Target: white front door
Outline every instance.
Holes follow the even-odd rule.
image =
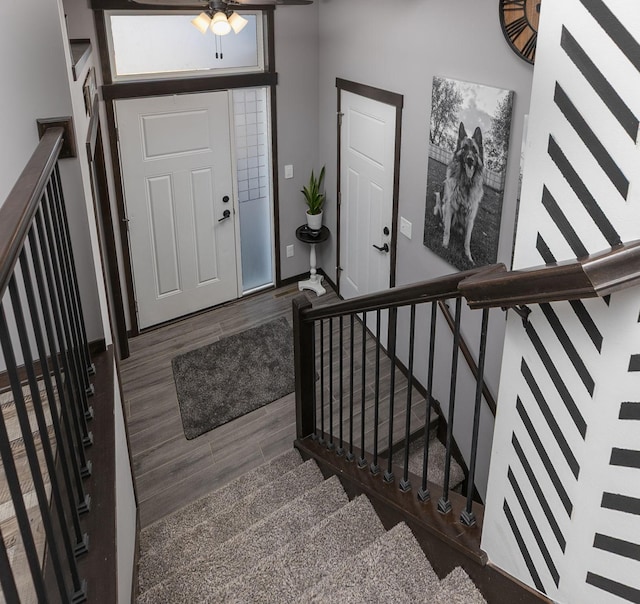
[[[235,216],[232,177],[228,92],[214,92],[173,96],[120,100],[116,105],[121,161],[129,230],[129,241],[139,328],[145,328],[236,298],[238,294],[235,231]]]
[[[340,232],[340,270],[339,277],[340,293],[345,299],[367,294],[388,288],[390,284],[391,256],[390,252],[393,211],[396,120],[396,107],[348,92],[341,91],[341,111],[343,115],[341,131],[341,160],[340,171],[341,179]]]

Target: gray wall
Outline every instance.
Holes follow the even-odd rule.
[[[306,221],[306,207],[300,190],[307,181],[311,170],[318,170],[318,100],[319,96],[318,79],[318,3],[310,6],[293,6],[279,7],[275,12],[275,38],[276,68],[278,73],[277,100],[278,181],[280,206],[281,274],[283,280],[309,270],[309,253],[308,246],[297,241],[295,237],[295,229]],[[294,165],[294,179],[284,179],[284,167],[288,164]],[[286,258],[286,246],[294,244],[294,257]]]
[[[0,17],[3,27],[0,37],[0,74],[3,84],[0,100],[0,130],[2,137],[0,148],[0,206],[4,201],[38,143],[36,120],[42,118],[73,115],[74,105],[69,87],[67,42],[61,19],[62,9],[57,1],[29,0],[19,4],[3,2],[0,6]],[[89,340],[97,340],[104,336],[88,225],[85,198],[80,162],[76,159],[64,159],[60,164],[76,260],[80,290]],[[76,119],[76,132],[79,153],[84,153],[84,133],[79,131]]]
[[[432,77],[437,75],[509,89],[515,92],[511,140],[498,260],[510,264],[516,208],[516,195],[524,114],[528,112],[533,69],[510,50],[501,32],[496,0],[432,0],[428,1],[410,0],[390,4],[381,0],[319,0],[319,163],[327,166],[327,187],[329,202],[325,206],[325,223],[334,233],[336,226],[336,205],[337,141],[335,123],[337,77],[399,93],[404,96],[399,197],[399,214],[412,222],[412,240],[399,235],[397,250],[397,286],[458,271],[422,245]],[[497,391],[505,323],[503,313],[495,310],[491,316],[487,379],[495,396]],[[442,376],[433,393],[445,404],[448,397],[450,347],[444,345],[438,355],[437,375]],[[469,404],[455,411],[465,425],[473,400],[473,388],[465,368],[457,391]],[[319,265],[335,280],[336,274],[335,239],[333,244],[321,247]],[[478,340],[479,313],[465,313],[463,332],[473,350]],[[482,423],[482,446],[488,454],[491,442],[492,421],[485,416]],[[468,447],[467,429],[455,435],[463,450]],[[488,455],[477,476],[482,484],[486,478]],[[416,367],[426,367],[425,354],[417,354]],[[398,329],[400,341],[407,338],[403,322]],[[400,356],[406,360],[406,345],[398,347]],[[422,382],[426,383],[424,370],[417,369]],[[443,323],[437,327],[441,331],[448,329]]]

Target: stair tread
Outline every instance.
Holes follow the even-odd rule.
[[[263,602],[271,604],[297,601],[305,591],[328,575],[342,567],[347,559],[357,554],[384,533],[384,527],[366,496],[359,496],[326,519],[258,564],[255,569],[230,582],[215,600],[204,601],[244,602],[248,603]]]
[[[404,523],[400,523],[384,534],[356,557],[353,565],[346,566],[333,573],[305,592],[302,598],[302,602],[340,602],[344,604],[367,602],[391,602],[398,603],[422,601],[426,593],[435,591],[439,585],[438,578],[408,526]]]
[[[260,488],[302,463],[300,455],[294,448],[239,477],[171,514],[159,520],[142,530],[140,534],[140,552],[144,554],[151,551],[192,527],[198,518],[211,517],[228,509],[251,492]]]
[[[173,537],[160,546],[141,557],[139,563],[139,586],[142,593],[163,579],[186,560],[194,560],[200,558],[213,547],[218,546],[244,530],[303,493],[323,482],[323,477],[315,461],[311,460],[294,468],[279,478],[250,493],[231,507],[211,518],[203,516],[200,523]]]
[[[441,582],[433,600],[434,604],[487,604],[486,601],[470,578],[461,567],[455,567]]]
[[[444,484],[444,469],[446,454],[446,448],[434,435],[429,438],[429,450],[428,471],[427,476],[429,481],[439,485]],[[422,477],[424,440],[424,435],[409,444],[409,464],[408,468],[409,472]],[[452,456],[451,461],[449,483],[449,488],[453,489],[460,485],[465,479],[464,471]],[[394,456],[394,462],[402,466],[404,463],[404,448]]]
[[[138,598],[138,604],[151,604],[169,602],[176,604],[190,604],[214,594],[232,580],[255,567],[263,558],[282,548],[286,544],[348,503],[348,498],[338,478],[334,476],[284,506],[229,540],[222,547],[214,548],[201,558],[182,567]]]

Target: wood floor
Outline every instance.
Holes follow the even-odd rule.
[[[292,299],[300,294],[295,284],[285,288],[264,292],[150,332],[130,340],[131,356],[122,363],[121,372],[140,511],[141,526],[144,527],[290,448],[295,438],[295,402],[294,393],[191,440],[186,440],[181,421],[171,366],[172,357],[278,317],[285,317],[292,323]],[[324,328],[324,368],[317,373],[325,378],[317,382],[317,406],[318,428],[322,422],[328,434],[332,425],[337,447],[341,435],[346,439],[353,428],[355,446],[361,444],[362,376],[362,326],[356,321],[354,328],[354,364],[350,364],[350,325],[346,321],[344,340],[339,339],[339,321],[335,320]],[[372,406],[375,398],[375,340],[367,333],[365,375],[365,445],[370,452],[373,447],[374,431]],[[388,444],[390,363],[383,353],[380,364],[379,451]],[[403,438],[406,418],[407,382],[402,374],[396,370],[393,442]],[[413,389],[412,394],[411,426],[418,427],[424,424],[426,401]],[[317,307],[339,300],[331,289],[319,299],[311,291],[303,294]],[[351,387],[351,375],[354,389],[354,424],[349,423],[347,409]],[[340,431],[340,395],[342,391],[344,420]],[[333,423],[329,418],[329,400],[333,401]],[[316,349],[320,350],[318,329]],[[329,347],[329,330],[333,336]]]
[[[295,435],[294,393],[194,439],[186,440],[183,431],[171,367],[172,357],[278,317],[286,316],[291,323],[292,299],[300,294],[295,285],[260,293],[207,312],[146,333],[130,340],[131,356],[120,365],[142,528],[238,476],[291,448]],[[303,293],[316,305],[329,304],[339,298],[331,290],[318,299],[312,291]]]

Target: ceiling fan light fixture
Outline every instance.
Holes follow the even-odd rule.
[[[206,33],[211,24],[211,17],[205,12],[201,13],[190,22],[203,34]]]
[[[214,14],[210,27],[212,32],[217,35],[227,35],[231,30],[231,26],[226,16],[223,12],[218,12]]]
[[[236,12],[234,12],[228,17],[228,22],[231,27],[236,34],[240,33],[240,32],[247,24],[249,21]]]

